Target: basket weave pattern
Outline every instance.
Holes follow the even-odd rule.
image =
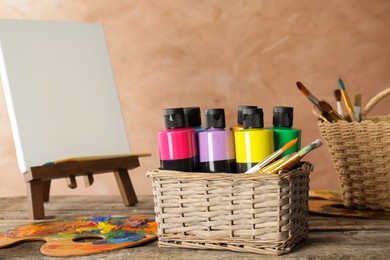
[[[318,125],[322,138],[327,146],[337,174],[343,200],[343,204],[348,207],[377,210],[383,210],[390,211],[390,116],[364,117],[379,101],[390,94],[390,87],[381,92],[369,101],[362,112],[363,119],[362,123],[341,121],[334,123],[323,122]]]
[[[344,204],[346,207],[365,208],[376,210],[382,209],[390,212],[390,117],[378,117],[370,120],[365,120],[360,123],[350,123],[344,122],[332,123],[320,123],[319,126],[321,136],[327,145],[336,170]]]
[[[303,163],[301,167],[292,171],[279,174],[217,174],[180,172],[157,170],[147,173],[152,178],[156,218],[158,226],[159,247],[178,247],[202,249],[213,249],[272,254],[279,255],[290,251],[293,246],[300,240],[306,237],[308,229],[308,204],[309,174],[313,167],[310,163]]]

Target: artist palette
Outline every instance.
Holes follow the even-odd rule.
[[[50,256],[78,256],[95,254],[123,248],[135,246],[155,239],[157,238],[157,224],[151,216],[94,216],[92,217],[84,217],[63,219],[47,222],[38,222],[20,226],[9,230],[0,234],[0,249],[6,247],[29,241],[43,241],[47,242],[41,247],[41,253]]]
[[[390,211],[376,210],[363,209],[351,208],[347,208],[343,205],[340,193],[338,191],[324,190],[311,190],[309,193],[309,209],[310,213],[322,215],[327,216],[346,217],[361,218],[384,219],[390,219]]]

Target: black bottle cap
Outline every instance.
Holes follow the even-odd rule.
[[[184,110],[185,124],[186,127],[200,127],[201,125],[201,117],[200,112],[201,112],[199,107],[186,107],[182,110]]]
[[[292,127],[293,123],[293,107],[285,107],[277,106],[273,108],[273,126],[278,127]]]
[[[206,124],[206,128],[225,128],[225,116],[224,109],[218,108],[216,109],[207,109],[205,112]]]
[[[244,129],[257,128],[262,128],[264,127],[263,110],[260,108],[246,108],[244,109],[243,110],[243,123]]]
[[[184,111],[183,108],[167,108],[169,109],[164,109],[164,117],[165,125],[166,129],[181,128],[185,127]]]
[[[243,124],[243,118],[242,113],[243,109],[250,108],[257,108],[257,106],[249,106],[245,105],[241,105],[238,107],[237,120],[237,121],[239,125]]]

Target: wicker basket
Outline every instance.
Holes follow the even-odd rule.
[[[147,173],[148,177],[152,178],[156,218],[158,225],[159,246],[201,249],[210,249],[227,250],[278,255],[289,252],[296,243],[307,236],[308,228],[308,204],[309,174],[313,168],[312,164],[305,162],[297,169],[279,174],[258,174],[194,173],[157,170]]]
[[[365,116],[381,99],[390,94],[390,87],[380,93],[368,102],[362,112],[363,120],[361,123],[355,122],[349,123],[344,121],[340,121],[336,123],[319,123],[320,133],[329,150],[331,158],[334,164],[340,185],[343,204],[347,207],[366,209],[390,211],[390,116],[374,117],[369,118]]]

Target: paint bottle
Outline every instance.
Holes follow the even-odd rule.
[[[283,157],[294,152],[298,152],[301,147],[301,130],[299,129],[292,128],[293,122],[293,107],[274,106],[273,111],[273,127],[272,129],[274,133],[274,140],[275,150],[279,149],[288,142],[296,138],[299,138],[296,144],[282,154],[281,157]]]
[[[243,110],[243,123],[244,129],[239,131],[234,132],[235,146],[236,152],[237,172],[241,173],[245,172],[274,152],[274,142],[273,131],[269,129],[264,129],[263,109],[259,108],[247,108]]]
[[[205,172],[219,172],[236,173],[236,167],[233,131],[229,130],[225,130],[225,118],[224,109],[216,108],[218,109],[208,109],[205,111],[206,127],[206,131],[198,133],[199,145],[200,171]]]
[[[189,128],[193,128],[195,130],[196,136],[196,142],[198,154],[197,160],[199,163],[199,141],[198,134],[201,132],[205,131],[206,129],[201,126],[201,112],[199,107],[185,107],[184,109],[183,107],[185,119],[185,126]]]
[[[243,117],[242,113],[243,109],[250,108],[257,108],[257,106],[240,105],[238,106],[237,115],[237,125],[232,127],[232,130],[235,131],[243,130],[244,129],[243,124]]]
[[[166,170],[189,171],[188,172],[197,170],[198,160],[198,156],[195,129],[185,127],[184,111],[183,108],[170,108],[164,110],[164,118],[166,130],[158,131],[158,138],[160,161],[160,168]]]
[[[205,131],[206,129],[201,126],[201,112],[199,107],[185,107],[184,109],[183,107],[185,119],[185,126],[189,128],[194,128],[195,132],[197,133]]]

